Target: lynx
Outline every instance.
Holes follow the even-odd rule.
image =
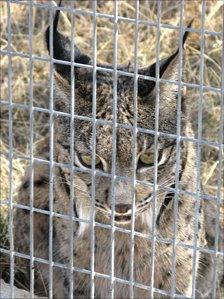
[[[114,278],[114,298],[130,298],[130,286],[127,282],[131,280],[131,233],[133,192],[135,196],[135,224],[133,272],[134,277],[133,294],[134,298],[150,298],[150,288],[140,287],[153,285],[155,298],[169,298],[173,292],[186,296],[191,296],[193,268],[198,272],[200,256],[198,252],[194,261],[192,246],[196,237],[198,246],[203,246],[205,242],[204,233],[203,210],[192,193],[196,193],[196,178],[195,147],[192,142],[179,141],[180,161],[178,170],[176,146],[178,85],[161,82],[159,92],[159,129],[158,142],[155,148],[155,124],[156,86],[155,81],[138,79],[138,100],[137,119],[138,131],[136,137],[133,130],[134,120],[134,78],[118,74],[117,85],[117,117],[115,162],[113,158],[113,72],[96,71],[96,118],[108,123],[96,123],[95,134],[93,134],[92,109],[93,83],[93,73],[91,68],[74,66],[75,85],[74,130],[74,151],[71,153],[71,77],[71,66],[55,63],[54,110],[64,112],[64,115],[59,114],[54,117],[54,161],[60,164],[53,167],[53,246],[52,259],[56,263],[53,267],[53,298],[68,298],[70,293],[70,271],[71,245],[74,269],[85,269],[86,271],[73,271],[73,298],[89,298],[91,290],[91,257],[94,250],[94,272],[95,298],[109,298],[111,294],[111,218],[114,198],[114,222],[116,228],[114,232]],[[49,165],[37,163],[34,166],[34,207],[44,210],[45,214],[34,212],[34,256],[49,261],[49,212],[50,208],[49,193]],[[30,211],[25,209],[16,209],[14,218],[15,226],[15,247],[20,252],[30,255]],[[58,60],[71,61],[71,40],[58,32],[59,11],[55,15],[53,27],[53,57]],[[173,55],[159,61],[160,78],[178,82],[179,48]],[[43,294],[49,283],[49,265],[42,263],[37,263],[39,276],[35,280],[37,293]],[[181,136],[187,136],[192,133],[185,96],[181,96]],[[29,206],[30,200],[30,172],[28,171],[20,188],[17,202]],[[92,60],[75,46],[75,62],[85,65],[92,65]],[[156,63],[138,70],[138,74],[156,78]],[[155,151],[157,154],[157,189],[153,190],[154,178]],[[44,144],[40,152],[49,161],[49,148]],[[132,66],[119,66],[119,70],[134,73]],[[195,237],[195,212],[199,212],[198,231]],[[46,32],[46,42],[50,52],[49,27]],[[94,210],[96,224],[92,230],[92,206]],[[183,37],[183,61],[185,53],[184,44],[187,37],[186,32]],[[91,160],[95,142],[95,166]],[[136,152],[136,165],[133,165],[133,146]],[[92,166],[95,170],[94,189],[91,171]],[[116,176],[113,181],[111,174],[114,165]],[[154,273],[150,272],[152,260],[154,260]],[[92,236],[94,232],[95,248],[92,248]],[[155,249],[152,248],[153,234],[155,237]],[[76,217],[71,225],[70,215]],[[71,191],[74,195],[74,203],[71,202]],[[57,267],[58,263],[62,264],[68,268]],[[133,188],[133,175],[137,180]],[[98,273],[106,275],[109,278],[101,277]],[[175,237],[176,244],[174,248],[172,242]],[[178,171],[178,190],[176,175]],[[105,65],[112,70],[113,66]],[[175,208],[178,214],[175,219]],[[177,223],[175,232],[174,221]],[[190,246],[180,246],[184,243]],[[70,168],[73,161],[74,167]]]

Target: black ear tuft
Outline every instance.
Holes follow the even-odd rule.
[[[69,38],[62,35],[58,30],[58,25],[60,13],[60,9],[59,8],[56,12],[53,23],[53,51],[53,58],[58,60],[71,61],[71,42]],[[87,55],[83,54],[75,45],[75,49],[74,58],[75,62],[83,64],[86,64],[90,62],[90,58]],[[58,72],[63,74],[69,72],[70,74],[70,66],[61,64],[56,64],[56,69]],[[51,50],[51,41],[50,30],[50,26],[49,26],[46,31],[45,36],[48,52],[49,50],[49,54]],[[59,6],[60,7],[61,5],[61,0]]]
[[[155,81],[151,81],[142,79],[139,79],[138,86],[138,93],[140,97],[145,97],[152,91],[155,86]],[[178,54],[179,53],[179,49],[177,49],[175,53],[168,57],[159,61],[159,72],[160,78],[161,78],[170,64]],[[140,69],[138,73],[144,75],[152,77],[156,77],[156,63],[153,63],[152,65],[146,68]],[[182,44],[183,48],[189,34],[189,31],[185,31],[185,32],[183,36],[183,42]],[[193,18],[189,23],[187,27],[188,28],[190,28],[193,22]]]
[[[183,38],[183,48],[184,46],[184,45],[186,41],[189,34],[189,31],[185,31]],[[193,23],[194,20],[193,17],[187,26],[187,28],[191,28],[192,23]]]
[[[138,93],[140,97],[145,97],[154,89],[155,85],[155,81],[143,80],[145,79],[139,79],[138,86]],[[165,71],[171,62],[177,55],[179,51],[179,48],[176,52],[167,58],[163,59],[159,61],[159,74],[160,78],[162,77]],[[156,78],[156,62],[146,69],[139,70],[139,74],[141,74],[152,77]]]

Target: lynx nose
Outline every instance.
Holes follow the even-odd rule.
[[[132,205],[130,204],[119,204],[115,205],[115,210],[117,213],[124,214],[128,212],[130,210],[131,210]]]

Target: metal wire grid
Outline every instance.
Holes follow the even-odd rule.
[[[90,294],[91,298],[94,298],[95,288],[94,279],[95,273],[94,269],[95,259],[95,234],[94,230],[95,226],[95,208],[94,210],[95,202],[95,177],[96,171],[95,167],[96,155],[96,82],[97,78],[96,77],[97,54],[97,33],[96,28],[97,30],[96,23],[96,6],[97,2],[93,1],[92,10],[93,8],[93,42],[92,46],[93,52],[93,76],[92,81],[93,85],[92,98],[92,109],[93,119],[92,134],[93,138],[92,155],[92,171],[91,194],[91,229],[91,266],[90,264],[91,272],[91,289]]]
[[[114,69],[113,78],[113,115],[112,138],[113,142],[112,149],[112,169],[111,192],[111,203],[112,201],[111,210],[111,261],[110,268],[111,279],[110,277],[111,287],[110,291],[111,293],[111,297],[115,296],[114,295],[114,249],[115,251],[114,237],[115,229],[114,231],[115,224],[114,226],[115,206],[115,198],[114,193],[115,189],[116,169],[116,132],[117,116],[116,112],[117,108],[117,58],[118,36],[118,19],[117,21],[118,15],[118,2],[116,1],[114,5],[114,34],[113,41],[114,45],[113,58],[113,71]]]
[[[50,167],[49,180],[49,234],[49,253],[48,251],[49,257],[49,297],[52,298],[53,296],[53,264],[54,266],[53,257],[53,217],[52,213],[54,209],[53,208],[53,170],[54,142],[54,120],[53,113],[52,115],[54,105],[53,101],[54,95],[54,91],[53,87],[54,81],[53,67],[54,65],[52,61],[53,55],[53,12],[54,11],[50,10],[50,45],[49,53],[50,57],[50,73],[49,77],[50,85],[50,99],[49,97],[50,105],[49,103],[50,117],[49,123],[50,139],[49,144],[50,148],[49,169]]]
[[[193,253],[193,258],[192,291],[192,296],[195,297],[196,277],[196,263],[197,253],[196,249],[197,243],[198,223],[199,217],[199,209],[201,198],[200,199],[201,189],[201,184],[200,180],[201,172],[201,145],[197,144],[196,155],[197,159],[196,164],[197,171],[196,178],[196,185],[197,199],[195,209],[194,237],[193,244],[194,248]],[[198,133],[197,138],[200,139],[202,138],[202,119],[203,89],[201,85],[203,83],[204,79],[204,37],[205,15],[205,1],[202,1],[201,27],[200,50],[200,71],[199,77],[200,75],[200,82],[198,106]]]
[[[72,299],[73,293],[73,287],[74,289],[73,282],[73,263],[74,265],[73,253],[74,249],[73,248],[73,242],[74,230],[73,221],[72,219],[74,215],[74,185],[73,170],[71,166],[70,173],[70,211],[71,215],[70,224],[70,231],[71,229],[70,236],[70,278],[69,282],[70,290],[69,288],[70,293],[69,294]],[[70,153],[71,165],[74,165],[74,143],[75,129],[74,122],[75,100],[75,96],[74,92],[75,88],[74,71],[74,67],[72,63],[71,66],[71,105],[70,112],[71,116],[70,121],[70,130],[71,134],[70,143]],[[71,62],[74,62],[74,54],[75,56],[74,49],[74,15],[72,15],[71,22],[71,34],[72,38],[71,43]]]
[[[12,138],[10,138],[9,141],[9,228],[10,250],[9,252],[10,256],[10,288],[11,294],[10,294],[13,299],[14,295],[13,291],[14,279],[14,257],[13,253],[14,249],[13,234],[13,196],[12,198],[13,192],[13,183],[12,185],[13,179],[12,175],[13,151],[13,147]],[[8,90],[9,102],[11,106],[12,100],[12,87],[11,89],[12,83],[12,61],[11,57],[9,57],[8,74],[8,80],[9,92]],[[7,3],[7,12],[8,16],[7,20],[8,38],[8,45],[7,50],[10,50],[11,42],[11,31],[10,10],[10,5],[11,4]],[[9,136],[12,136],[12,109],[9,109]]]
[[[180,20],[179,43],[179,58],[178,81],[178,88],[177,111],[177,128],[176,151],[176,157],[177,163],[176,161],[175,180],[175,187],[177,191],[174,196],[174,206],[173,215],[174,219],[173,232],[173,246],[172,251],[173,249],[172,256],[172,288],[171,293],[173,297],[175,293],[176,282],[175,278],[176,256],[176,240],[177,228],[176,224],[178,220],[177,221],[178,209],[178,199],[179,193],[178,195],[179,185],[179,177],[178,175],[180,171],[180,146],[181,124],[181,91],[182,87],[181,83],[182,75],[183,69],[182,71],[183,64],[182,57],[183,53],[182,49],[183,41],[183,27],[184,9],[184,5],[183,1],[181,1],[180,6]]]
[[[9,136],[12,136],[12,108],[17,107],[29,110],[30,120],[30,156],[17,156],[13,151],[12,137],[9,141],[9,152],[1,152],[1,154],[7,156],[9,160],[9,199],[1,201],[2,205],[9,204],[9,230],[10,246],[9,251],[0,247],[0,252],[8,254],[10,258],[10,275],[11,297],[14,298],[14,257],[21,257],[30,260],[30,292],[34,297],[34,261],[49,265],[49,298],[53,297],[53,265],[70,271],[70,297],[73,297],[73,277],[76,272],[86,273],[91,276],[91,298],[94,298],[94,277],[101,277],[111,280],[111,298],[114,298],[114,281],[130,285],[130,297],[133,298],[133,286],[149,290],[152,299],[155,291],[161,294],[169,294],[153,287],[154,267],[154,253],[151,260],[151,285],[147,286],[134,281],[133,269],[134,253],[134,236],[140,236],[152,241],[152,254],[154,250],[156,241],[172,243],[173,249],[172,276],[172,297],[184,298],[184,296],[175,294],[175,248],[180,246],[193,249],[194,263],[192,297],[195,297],[196,266],[196,257],[198,251],[212,254],[216,256],[213,277],[213,297],[216,297],[216,261],[219,254],[223,257],[224,253],[218,250],[219,227],[219,210],[217,208],[215,250],[198,247],[196,235],[198,229],[199,205],[200,199],[215,200],[220,208],[221,200],[223,147],[224,81],[224,48],[222,48],[222,79],[221,88],[214,88],[204,85],[203,81],[204,61],[204,34],[222,35],[222,32],[211,32],[204,29],[206,2],[202,0],[202,10],[201,29],[184,28],[183,24],[184,6],[184,1],[180,1],[180,26],[173,26],[161,23],[161,8],[162,2],[158,0],[157,15],[157,23],[143,21],[139,19],[139,2],[136,0],[135,19],[127,18],[118,16],[118,1],[114,1],[114,15],[101,14],[96,12],[96,1],[93,1],[93,8],[92,12],[63,7],[54,7],[50,5],[43,5],[30,1],[22,3],[29,6],[29,54],[18,53],[11,50],[11,25],[10,2],[21,4],[22,1],[13,1],[7,0],[7,10],[8,46],[6,51],[1,50],[1,55],[7,55],[9,59],[8,71],[9,101],[1,101],[1,105],[7,105],[9,109]],[[132,221],[131,230],[116,227],[114,222],[115,202],[114,188],[116,179],[121,177],[116,176],[116,131],[118,127],[130,128],[133,133],[133,169],[136,164],[136,142],[137,132],[153,134],[155,138],[155,149],[157,144],[159,136],[174,138],[176,142],[177,163],[176,168],[178,174],[180,166],[180,142],[183,140],[195,143],[197,147],[197,190],[194,194],[179,188],[179,177],[175,177],[176,189],[169,188],[175,193],[174,219],[177,219],[177,211],[178,205],[177,196],[184,193],[189,194],[197,199],[195,214],[195,230],[193,246],[182,243],[177,244],[175,240],[164,239],[155,235],[155,221],[157,178],[157,151],[155,151],[155,161],[153,190],[154,196],[154,210],[152,222],[153,234],[149,236],[135,231],[135,184],[138,182],[133,174],[132,203]],[[77,14],[93,16],[93,65],[84,65],[74,62],[74,48],[71,46],[71,62],[53,59],[53,15],[57,9],[72,12],[72,28],[74,28],[74,16]],[[92,170],[85,170],[92,175],[92,187],[91,220],[86,220],[75,217],[73,210],[74,191],[73,172],[84,171],[74,166],[73,150],[75,133],[73,124],[75,119],[81,119],[92,122],[94,139],[92,157]],[[111,174],[101,174],[111,178],[112,186],[112,218],[111,225],[102,224],[95,221],[94,201],[95,197],[95,161],[96,153],[95,144],[96,128],[98,124],[110,124],[113,129],[113,144],[112,157],[113,165]],[[178,29],[180,33],[179,46],[180,52],[178,78],[178,82],[159,78],[160,28]],[[201,33],[200,78],[200,84],[189,84],[181,81],[182,67],[182,39],[184,30]],[[152,26],[156,26],[157,30],[156,65],[156,78],[139,75],[137,59],[138,55],[138,26],[143,23]],[[159,83],[167,82],[178,85],[177,135],[163,133],[158,131],[159,119]],[[156,82],[156,116],[155,131],[139,128],[137,124],[137,86],[139,77]],[[202,107],[203,93],[206,89],[221,93],[220,143],[202,140]],[[75,103],[74,87],[75,83],[74,74],[74,66],[92,68],[93,76],[93,118],[76,115],[74,111]],[[180,135],[181,90],[182,86],[196,87],[200,90],[198,117],[198,139]],[[200,181],[201,148],[203,144],[219,148],[219,173],[217,197],[201,195]],[[34,7],[48,8],[50,12],[50,58],[33,56],[32,39],[32,12]],[[98,17],[105,17],[114,21],[114,53],[113,70],[97,66],[97,44],[96,21]],[[117,78],[118,74],[134,77],[134,101],[135,113],[133,126],[126,125],[117,123],[116,113],[117,101]],[[118,22],[119,20],[135,23],[134,65],[134,73],[117,70]],[[69,114],[54,110],[53,105],[54,92],[53,85],[54,78],[53,69],[54,62],[71,66],[71,110]],[[74,266],[73,255],[73,221],[91,223],[91,270],[81,269]],[[100,120],[96,118],[96,70],[113,73],[113,121]],[[13,103],[12,94],[12,56],[29,58],[30,77],[29,88],[30,101],[29,105]],[[71,181],[70,194],[71,215],[68,216],[53,212],[53,169],[56,165],[70,170],[70,177]],[[33,66],[34,60],[38,60],[50,62],[50,109],[44,109],[33,106]],[[54,117],[58,115],[70,117],[71,136],[70,145],[71,164],[56,163],[53,158]],[[70,266],[54,262],[52,257],[53,249],[53,220],[54,216],[71,221],[70,248]],[[33,157],[33,115],[36,111],[50,114],[50,161]],[[28,159],[30,163],[30,206],[13,203],[13,190],[12,171],[14,158]],[[114,231],[120,231],[131,235],[131,257],[130,262],[131,276],[130,280],[121,279],[114,276]],[[111,274],[107,275],[96,272],[94,268],[94,247],[95,243],[94,232],[94,226],[106,228],[111,230]],[[43,163],[50,166],[49,201],[49,211],[33,208],[33,162]],[[14,251],[13,240],[13,207],[25,209],[30,211],[30,256]],[[33,212],[49,215],[49,260],[34,257],[33,238]],[[74,37],[74,29],[71,29],[71,45],[75,44]],[[176,221],[174,221],[174,237],[177,228]]]
[[[151,267],[150,271],[151,277],[151,282],[150,297],[153,298],[154,292],[153,288],[154,282],[154,270],[155,260],[154,256],[155,256],[156,234],[155,235],[156,229],[156,221],[157,199],[157,185],[158,163],[158,152],[156,149],[154,152],[154,166],[153,189],[153,200],[152,204],[153,208],[152,223],[152,234],[151,257]],[[154,148],[157,149],[158,147],[158,141],[159,121],[159,112],[160,96],[159,91],[160,93],[160,87],[158,79],[159,79],[160,75],[159,61],[160,45],[160,34],[161,12],[161,3],[159,0],[157,8],[157,22],[156,55],[156,73],[155,90],[156,94],[155,111],[155,129],[154,144]]]
[[[34,253],[34,238],[33,234],[34,234],[33,218],[33,214],[34,192],[34,180],[33,157],[33,126],[34,121],[33,102],[33,61],[32,57],[33,47],[32,43],[33,27],[33,9],[32,2],[30,2],[29,5],[29,52],[30,56],[29,61],[29,78],[30,82],[29,87],[29,110],[30,132],[29,140],[30,162],[30,215],[30,293],[33,294],[34,292],[34,259],[33,261]]]

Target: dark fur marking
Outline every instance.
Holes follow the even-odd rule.
[[[205,237],[207,241],[209,244],[210,245],[214,246],[215,241],[214,237],[210,236],[206,231],[205,233]]]
[[[187,214],[185,218],[187,223],[189,223],[192,217],[192,216],[188,214],[188,216]]]
[[[118,256],[122,256],[123,255],[123,251],[122,248],[120,249],[119,250],[117,254]]]
[[[158,214],[156,221],[157,226],[159,226],[159,222],[162,215],[166,208],[170,202],[172,199],[173,201],[174,195],[174,193],[168,193],[165,198],[161,207]],[[174,188],[172,185],[171,188]]]
[[[42,235],[45,235],[46,233],[47,230],[48,232],[48,228],[40,226],[40,231]]]
[[[121,265],[121,269],[123,273],[124,271],[127,266],[126,260],[124,259],[122,259]]]
[[[62,185],[65,187],[65,191],[66,191],[68,197],[70,197],[70,188],[68,184],[66,183],[66,179],[63,171],[60,167],[60,173],[62,178],[65,183]],[[76,204],[74,200],[74,213],[76,218],[79,218],[77,211]],[[78,225],[79,227],[79,221],[77,221]]]
[[[28,180],[24,182],[22,186],[22,188],[27,189],[30,185],[30,181]]]
[[[65,277],[63,283],[64,287],[67,288],[69,287],[69,281],[67,277]]]
[[[156,221],[157,226],[159,226],[159,222],[162,214],[172,199],[174,198],[175,194],[172,192],[167,194],[161,207],[158,215]],[[179,174],[179,180],[180,182],[182,177],[183,171],[185,168],[187,161],[187,159],[183,159],[181,165],[181,170]],[[174,184],[170,186],[172,187],[171,188],[175,189],[175,184]],[[182,201],[179,201],[179,204],[182,205]]]
[[[43,210],[48,211],[49,211],[49,206],[47,205],[43,207]]]
[[[57,238],[57,234],[55,226],[53,226],[53,239],[56,239]]]
[[[187,156],[188,152],[187,151],[183,154],[182,158],[181,169],[179,175],[179,181],[181,181],[183,173],[184,168],[185,169],[187,161]],[[182,143],[181,146],[182,144],[181,149],[185,147],[184,146]]]
[[[75,290],[73,294],[74,298],[79,298],[79,296],[83,296],[84,294],[84,290]],[[88,297],[87,296],[87,298],[88,298]]]
[[[182,206],[183,205],[183,201],[181,200],[179,200],[178,203],[179,206]]]
[[[39,187],[44,185],[48,183],[49,183],[49,179],[47,177],[41,176],[40,179],[39,179],[35,181],[34,180],[34,185],[35,187]]]
[[[58,144],[60,144],[60,146],[62,146],[65,150],[70,151],[71,147],[70,148],[70,144],[65,144],[63,143],[59,140],[57,140]]]
[[[34,187],[40,187],[44,185],[49,182],[49,179],[47,177],[41,176],[39,179],[34,181]],[[28,180],[24,182],[22,186],[23,189],[26,189],[30,187],[30,181]]]

